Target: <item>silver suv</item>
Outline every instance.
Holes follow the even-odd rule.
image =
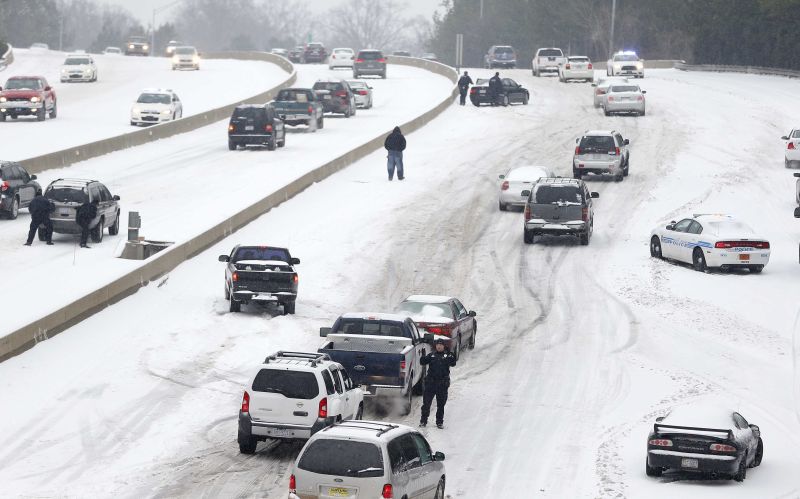
[[[51,216],[53,232],[61,234],[81,234],[82,230],[77,221],[77,210],[84,203],[98,201],[96,218],[89,223],[91,240],[98,244],[103,240],[104,229],[108,228],[109,235],[117,235],[119,231],[121,210],[118,203],[120,196],[112,195],[105,185],[95,180],[71,179],[58,179],[50,183],[43,195],[54,203],[55,209]],[[44,229],[40,228],[38,234],[39,240],[46,240]]]
[[[445,499],[445,455],[440,452],[433,452],[425,437],[413,429],[404,425],[370,421],[348,421],[325,429],[314,435],[302,449],[293,467],[289,483],[289,497],[302,499],[343,497],[356,498],[430,498]]]
[[[380,50],[370,50],[360,50],[353,64],[353,77],[358,78],[363,75],[375,75],[385,79],[387,75],[387,66],[385,57]]]
[[[598,198],[599,194],[595,192],[590,192],[583,180],[557,177],[539,179],[528,193],[528,197],[524,210],[524,244],[533,244],[536,235],[570,235],[578,237],[582,245],[588,245],[593,231],[593,199]]]
[[[576,146],[573,159],[573,178],[580,179],[584,175],[590,173],[599,175],[604,174],[610,174],[614,176],[615,181],[622,181],[629,173],[629,139],[624,139],[618,131],[586,131],[583,136],[576,139]]]

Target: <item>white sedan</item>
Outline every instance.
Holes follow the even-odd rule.
[[[354,94],[357,108],[370,109],[373,105],[373,87],[369,86],[366,81],[358,80],[347,80],[348,85],[350,86]]]
[[[142,92],[131,108],[130,124],[135,126],[161,123],[175,120],[182,117],[182,104],[179,98],[173,91],[166,89],[147,89]]]
[[[353,49],[349,48],[334,48],[331,53],[328,59],[328,65],[331,70],[338,68],[352,68],[354,64],[354,59],[355,53]]]
[[[785,168],[800,166],[800,129],[792,129],[788,135],[781,137],[785,144]]]
[[[627,78],[617,77],[602,77],[592,84],[593,90],[594,107],[597,108],[602,107],[605,100],[605,96],[612,84],[626,84],[630,82]]]
[[[769,260],[770,254],[770,243],[765,239],[757,236],[751,228],[731,216],[710,214],[696,214],[691,217],[657,228],[651,233],[650,244],[650,253],[652,257],[674,260],[691,264],[695,270],[702,272],[710,268],[725,270],[746,268],[752,273],[760,273]]]
[[[613,54],[612,59],[607,60],[607,76],[616,76],[620,75],[627,76],[632,76],[635,78],[644,78],[644,63],[635,52],[627,51],[624,51]]]
[[[93,82],[97,80],[97,68],[92,57],[86,54],[69,54],[66,58],[61,68],[60,75],[60,80],[62,83],[69,82]]]
[[[522,166],[509,170],[505,175],[499,175],[499,178],[502,182],[500,186],[499,205],[499,211],[507,211],[509,206],[524,206],[534,183],[543,177],[550,177],[554,176],[550,169],[542,166]]]
[[[565,82],[569,80],[581,80],[589,82],[594,81],[594,74],[593,65],[588,57],[584,56],[571,56],[567,58],[566,63],[559,66],[559,79],[561,82]]]

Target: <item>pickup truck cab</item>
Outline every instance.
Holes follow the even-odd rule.
[[[412,393],[423,393],[425,370],[420,361],[432,349],[422,336],[413,320],[405,315],[379,313],[349,313],[339,317],[331,328],[320,328],[320,335],[328,340],[317,352],[327,355],[334,361],[344,366],[355,384],[362,387],[366,398],[384,397],[399,398],[401,402],[401,411],[403,415],[410,413]]]
[[[240,312],[242,304],[272,302],[283,306],[284,314],[294,314],[299,280],[293,266],[299,264],[300,260],[291,256],[288,249],[265,246],[248,246],[236,245],[229,255],[219,255],[218,260],[226,263],[225,276],[225,299],[230,301],[230,312]]]
[[[0,122],[5,121],[7,116],[15,119],[21,116],[35,116],[38,121],[44,121],[48,115],[51,119],[57,117],[57,103],[55,91],[43,76],[16,76],[8,79],[4,87],[0,87]]]
[[[306,88],[287,88],[279,91],[273,104],[276,113],[285,124],[290,126],[307,125],[312,131],[324,128],[324,108],[322,103],[318,98],[314,90]]]
[[[559,67],[567,62],[567,60],[560,48],[539,48],[536,54],[532,61],[532,72],[534,76],[539,77],[544,72],[559,73]]]

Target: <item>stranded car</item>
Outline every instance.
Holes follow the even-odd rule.
[[[613,131],[586,131],[582,137],[577,138],[572,164],[573,178],[580,178],[589,173],[597,175],[608,174],[613,175],[616,181],[622,181],[629,173],[629,159],[630,153],[628,149],[629,140],[622,137],[621,133]]]
[[[191,46],[179,46],[174,48],[173,54],[171,58],[171,66],[172,70],[183,69],[200,70],[200,57],[195,47]]]
[[[36,180],[36,175],[30,175],[24,167],[18,163],[0,160],[0,212],[10,219],[16,219],[20,209],[28,206],[35,195],[42,192],[42,188]]]
[[[504,106],[514,103],[519,103],[524,105],[528,104],[530,97],[528,90],[511,78],[502,78],[503,87],[501,93],[498,97],[499,103]],[[475,83],[470,89],[470,100],[474,106],[478,106],[492,103],[492,96],[489,90],[489,79],[478,78]]]
[[[264,146],[270,151],[274,151],[278,147],[285,146],[286,137],[284,123],[271,105],[243,104],[235,108],[229,122],[228,131],[228,150],[235,150],[240,146],[255,145]]]
[[[677,222],[673,221],[652,231],[650,241],[650,255],[655,258],[672,260],[691,264],[695,270],[703,272],[711,268],[718,268],[722,270],[747,269],[752,273],[760,273],[769,261],[770,255],[770,242],[760,237],[747,225],[728,215],[716,214],[695,214]]]
[[[570,80],[582,80],[588,82],[594,81],[594,73],[593,66],[589,58],[585,56],[570,56],[565,63],[559,66],[559,80],[562,82],[566,82]]]
[[[588,245],[593,232],[593,199],[598,198],[599,194],[595,192],[590,192],[583,180],[556,177],[539,179],[530,191],[528,199],[524,209],[524,244],[533,244],[537,235],[561,235],[578,236],[581,245]]]
[[[65,60],[60,72],[60,79],[61,83],[70,82],[92,82],[97,81],[97,67],[92,57],[85,54],[69,54]]]
[[[359,80],[348,80],[347,82],[354,94],[357,107],[368,109],[372,108],[373,104],[373,87],[369,86],[367,82]]]
[[[112,195],[105,185],[95,180],[71,179],[57,179],[48,186],[44,194],[46,198],[52,201],[55,206],[54,212],[50,215],[54,233],[79,235],[83,231],[76,218],[77,210],[82,204],[97,201],[97,215],[89,224],[91,240],[99,244],[103,239],[104,231],[107,227],[109,235],[115,235],[119,233],[121,209],[118,202],[120,198],[116,195]],[[38,232],[38,240],[46,240],[45,230],[41,227]]]
[[[311,89],[303,88],[284,88],[279,91],[272,105],[279,118],[288,126],[307,125],[311,131],[315,131],[324,127],[324,108],[322,103],[315,92]]]
[[[179,98],[172,90],[166,89],[145,89],[140,95],[131,107],[130,124],[135,126],[161,123],[175,120],[182,117],[182,104]]]
[[[352,90],[345,80],[339,79],[331,79],[327,80],[319,80],[312,86],[318,98],[322,103],[325,113],[333,113],[342,114],[347,118],[356,114],[356,101]]]
[[[785,142],[785,167],[787,168],[800,166],[800,129],[794,129],[789,132],[789,134],[780,138]]]
[[[421,333],[429,333],[434,335],[435,340],[442,336],[448,346],[458,361],[462,348],[474,349],[476,340],[477,329],[476,312],[467,310],[457,298],[445,296],[423,295],[411,295],[397,306],[397,313],[411,316]]]
[[[236,245],[229,255],[219,255],[218,260],[226,263],[224,279],[224,295],[226,300],[230,301],[229,312],[241,312],[241,305],[251,303],[272,303],[282,306],[284,314],[294,314],[298,289],[299,278],[293,266],[300,264],[300,260],[291,256],[289,249],[265,246],[248,246]]]
[[[539,166],[524,166],[511,169],[505,174],[498,176],[502,182],[500,186],[499,205],[499,211],[507,211],[509,207],[522,207],[526,204],[529,192],[535,182],[544,177],[552,177],[554,176],[548,168]]]
[[[387,65],[386,60],[382,52],[378,50],[360,50],[357,55],[353,65],[353,78],[359,78],[364,75],[380,76],[384,80],[387,76]]]
[[[57,117],[57,102],[56,93],[43,76],[16,76],[8,79],[4,87],[0,89],[0,121],[5,121],[7,116],[13,119],[23,116],[35,116],[38,121],[44,121],[48,115],[52,119]]]
[[[646,101],[645,97],[646,91],[640,89],[639,85],[625,84],[612,84],[607,91],[602,106],[606,116],[622,113],[643,116],[646,114]]]
[[[644,72],[643,61],[639,59],[638,55],[634,52],[630,51],[622,51],[614,54],[607,62],[607,76],[632,76],[635,78],[644,78]]]

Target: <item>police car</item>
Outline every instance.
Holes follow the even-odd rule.
[[[704,271],[712,267],[727,270],[747,268],[751,273],[760,273],[769,260],[770,254],[770,244],[766,239],[758,237],[750,227],[731,216],[720,214],[695,214],[691,216],[652,230],[650,241],[650,253],[652,257],[690,263],[696,271]]]

